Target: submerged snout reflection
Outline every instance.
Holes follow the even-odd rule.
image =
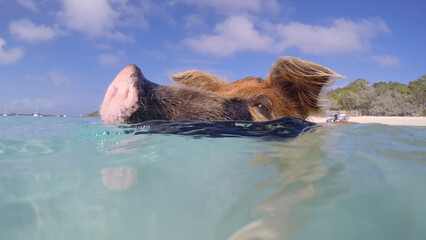
[[[102,178],[102,182],[105,187],[110,190],[115,191],[119,191],[126,190],[133,186],[137,181],[137,169],[131,167],[125,166],[120,166],[116,167],[108,168],[104,168],[101,170]]]

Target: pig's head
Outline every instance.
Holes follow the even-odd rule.
[[[304,120],[310,115],[319,111],[319,95],[324,86],[328,83],[330,78],[340,78],[340,75],[329,69],[311,62],[289,57],[280,57],[273,65],[266,79],[250,77],[233,82],[227,83],[215,76],[201,71],[195,70],[172,75],[172,79],[178,85],[158,85],[147,80],[136,65],[127,65],[117,76],[107,90],[100,112],[102,120],[107,124],[139,123],[149,120],[222,120],[265,121],[285,116],[295,117]]]

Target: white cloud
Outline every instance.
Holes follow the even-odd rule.
[[[374,55],[370,58],[380,66],[385,67],[396,67],[400,66],[400,61],[397,57],[393,56],[385,55],[380,56],[378,55]]]
[[[113,31],[115,24],[114,22],[118,19],[118,14],[111,6],[107,0],[94,0],[90,1],[82,0],[62,0],[63,7],[63,11],[59,13],[62,21],[63,20],[65,25],[71,29],[80,30],[90,35],[104,35],[105,32],[109,32]]]
[[[124,26],[139,27],[143,28],[149,26],[144,16],[144,10],[142,7],[142,3],[138,5],[129,3],[129,1],[125,0],[62,0],[62,9],[57,13],[59,21],[69,29],[80,31],[91,37],[104,37],[120,41],[133,41],[132,37],[116,29],[120,26]]]
[[[44,109],[50,109],[54,108],[56,104],[54,100],[50,99],[37,99],[25,98],[23,99],[16,99],[11,102],[8,106],[8,109],[10,109],[14,112],[19,113],[34,113],[41,110],[40,109],[46,110]]]
[[[117,51],[115,54],[109,54],[111,53],[105,54],[101,54],[98,59],[98,62],[103,66],[119,66],[123,64],[121,63],[127,59],[125,52],[121,51]]]
[[[365,51],[369,49],[371,39],[380,33],[389,33],[390,31],[383,20],[379,19],[368,19],[358,22],[342,19],[335,19],[330,26],[324,26],[304,24],[296,22],[292,22],[286,25],[277,25],[277,32],[280,36],[280,45],[279,47],[283,49],[293,47],[300,49],[304,53],[319,55],[347,54]]]
[[[198,28],[203,28],[207,26],[203,19],[202,18],[199,14],[193,14],[189,15],[184,18],[185,20],[185,27],[186,29],[190,29],[200,27]]]
[[[205,8],[209,7],[220,13],[230,14],[253,13],[257,13],[268,12],[268,14],[275,14],[280,12],[280,6],[276,0],[231,0],[233,1],[225,0],[175,0],[173,1],[169,1],[173,4],[180,3],[184,3],[199,6],[197,7]]]
[[[110,50],[112,49],[112,45],[103,43],[98,43],[100,44],[96,44],[96,48],[102,50]]]
[[[198,64],[202,64],[207,65],[215,64],[219,63],[216,61],[212,61],[201,59],[182,58],[178,60],[183,63]]]
[[[57,96],[53,95],[53,96],[41,98],[30,98],[30,97],[15,99],[10,102],[6,105],[8,112],[21,113],[33,113],[37,112],[44,114],[66,114],[73,115],[86,114],[91,112],[99,108],[99,103],[96,102],[90,99],[85,99],[80,96]]]
[[[4,47],[2,46],[6,45],[6,41],[1,38],[0,39],[0,65],[13,63],[14,62],[18,61],[23,55],[23,50],[17,47],[12,48],[7,50],[2,48]]]
[[[165,55],[161,50],[144,50],[146,49],[140,51],[145,55],[150,56],[158,60],[163,60],[167,59],[166,53]]]
[[[50,80],[53,85],[57,87],[69,90],[73,90],[78,88],[78,85],[70,79],[70,77],[58,71],[53,70],[48,73],[48,75]]]
[[[63,73],[59,70],[49,70],[47,73],[39,75],[35,75],[37,76],[27,74],[25,77],[27,81],[34,82],[38,84],[43,83],[48,83],[52,85],[58,89],[69,90],[74,90],[80,88],[79,84],[74,80],[77,78],[73,78]]]
[[[13,21],[10,23],[9,28],[10,33],[18,37],[19,39],[24,40],[30,42],[42,41],[46,41],[54,39],[57,35],[53,28],[43,25],[35,25],[31,20],[27,19],[20,19],[22,20]]]
[[[327,26],[305,24],[297,22],[291,22],[287,24],[275,24],[263,21],[257,21],[257,26],[247,17],[240,16],[238,17],[230,17],[223,22],[216,24],[213,34],[189,38],[184,40],[184,44],[197,51],[197,52],[219,56],[228,56],[241,51],[251,51],[282,52],[287,49],[292,48],[297,48],[304,53],[316,55],[337,55],[357,53],[370,50],[370,43],[373,38],[379,34],[390,32],[384,21],[380,19],[367,19],[357,22],[344,19],[336,19],[332,21],[331,25]]]
[[[197,51],[201,53],[205,53],[220,56],[228,56],[240,51],[267,51],[269,46],[273,44],[274,40],[272,37],[264,35],[254,28],[254,24],[245,17],[239,16],[229,18],[222,23],[216,25],[213,35],[204,35],[198,38],[189,38],[183,41],[185,44]]]
[[[18,3],[22,6],[32,11],[37,12],[39,11],[35,3],[31,0],[18,0]]]
[[[13,109],[14,112],[23,113],[33,113],[37,111],[37,110],[40,111],[40,109],[50,109],[54,107],[55,105],[55,101],[51,99],[37,99],[25,98],[23,99],[16,99],[12,101],[9,105],[9,109]]]
[[[43,74],[44,75],[40,75],[36,76],[30,74],[26,74],[25,77],[26,80],[32,82],[40,83],[48,81],[47,80],[47,76]]]

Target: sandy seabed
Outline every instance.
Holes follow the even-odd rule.
[[[360,123],[376,123],[392,125],[414,126],[426,126],[426,117],[384,117],[366,116],[363,116],[359,117],[351,117],[349,118],[349,122]],[[323,117],[310,116],[307,120],[310,121],[317,123],[325,123],[327,118]]]

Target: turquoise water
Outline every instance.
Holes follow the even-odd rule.
[[[322,127],[290,139],[267,141],[257,138],[217,138],[154,134],[133,135],[124,133],[122,128],[103,126],[99,119],[85,118],[60,118],[0,117],[0,239],[10,240],[17,239],[119,239],[192,240],[229,239],[233,240],[278,239],[328,239],[426,239],[426,127],[405,127],[367,124],[328,128]]]

